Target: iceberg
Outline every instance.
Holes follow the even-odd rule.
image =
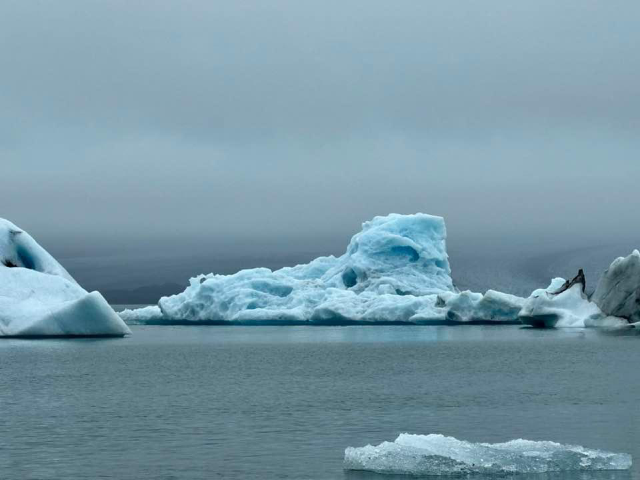
[[[563,288],[573,283],[566,281],[562,278],[555,278],[547,288],[535,290],[525,302],[519,316],[522,323],[530,326],[546,328],[583,327],[626,327],[630,324],[624,319],[604,314],[596,304],[589,300],[583,289],[583,284],[577,283],[565,289]]]
[[[525,302],[519,314],[520,321],[527,325],[546,328],[555,327],[604,327],[608,328],[627,327],[636,327],[633,320],[640,320],[640,252],[636,251],[627,258],[618,258],[605,273],[600,281],[592,298],[586,295],[586,280],[582,268],[572,281],[566,281],[562,278],[555,278],[547,288],[535,290]]]
[[[443,218],[420,213],[411,215],[389,214],[364,223],[361,231],[352,238],[344,255],[317,258],[309,263],[272,271],[266,268],[247,269],[232,275],[200,275],[191,279],[185,291],[177,295],[161,298],[157,306],[121,312],[122,318],[129,323],[163,324],[176,323],[297,324],[401,323],[420,324],[498,323],[518,323],[518,313],[524,302],[521,298],[492,291],[485,293],[459,292],[453,284],[446,246],[446,230]]]
[[[513,440],[505,443],[472,443],[437,434],[427,435],[414,435],[405,433],[400,435],[394,442],[384,442],[377,446],[368,445],[360,448],[349,447],[345,450],[344,465],[345,470],[363,470],[382,474],[425,475],[516,474],[535,474],[551,472],[580,471],[625,470],[632,468],[632,456],[624,453],[615,453],[546,441]]]
[[[602,276],[592,297],[592,301],[598,305],[602,312],[608,315],[625,318],[631,323],[636,323],[640,321],[640,252],[636,249],[630,256],[617,258]]]
[[[83,289],[59,263],[26,232],[7,220],[0,219],[0,337],[81,336],[123,336],[132,332],[98,292],[90,293]]]

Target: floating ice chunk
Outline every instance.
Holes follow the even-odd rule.
[[[314,321],[324,323],[373,322],[405,322],[418,312],[435,309],[435,294],[456,291],[453,285],[446,247],[446,230],[443,218],[424,214],[406,215],[390,214],[364,223],[362,231],[353,237],[345,254],[340,257],[320,257],[307,264],[273,271],[263,268],[243,270],[233,275],[201,275],[191,279],[189,287],[180,294],[160,299],[159,305],[164,321],[223,321],[241,323],[266,322],[289,323]],[[152,314],[148,311],[140,314],[125,312],[122,318],[155,318],[156,311]]]
[[[145,324],[159,322],[163,319],[162,312],[158,306],[150,306],[136,309],[126,309],[118,313],[120,316],[128,325]]]
[[[630,256],[617,258],[606,271],[600,280],[594,293],[592,299],[606,315],[625,318],[634,323],[640,321],[640,252],[636,249]]]
[[[632,456],[622,453],[614,453],[545,441],[515,440],[499,444],[471,443],[440,435],[420,435],[402,434],[393,442],[385,442],[377,446],[370,445],[359,448],[348,447],[345,451],[344,468],[348,470],[362,470],[385,474],[426,475],[498,474],[537,473],[571,471],[628,470],[632,464]]]
[[[582,284],[576,284],[560,293],[556,293],[567,283],[561,278],[554,278],[547,289],[538,289],[526,300],[519,316],[522,323],[537,327],[624,327],[628,326],[628,322],[620,318],[605,315],[595,303],[591,302],[582,290]]]
[[[76,282],[66,270],[43,248],[26,232],[7,220],[0,218],[0,265],[8,268],[17,267],[41,273],[60,277],[72,283],[76,284]]]
[[[440,305],[446,310],[446,319],[452,322],[458,323],[479,322],[499,322],[501,323],[517,321],[518,315],[524,304],[525,299],[515,296],[499,292],[492,290],[488,290],[484,295],[467,291],[462,292],[458,294],[447,292],[438,296]]]
[[[243,270],[233,275],[201,275],[191,279],[189,287],[180,294],[160,299],[158,308],[121,312],[122,318],[131,323],[225,322],[246,324],[261,323],[291,324],[300,323],[340,324],[359,323],[411,323],[428,324],[482,322],[517,322],[517,314],[525,299],[492,291],[484,295],[468,292],[458,293],[453,285],[446,247],[446,230],[443,218],[424,214],[406,215],[391,214],[364,223],[362,231],[353,237],[345,254],[340,257],[320,257],[307,264],[273,271],[263,268]]]
[[[129,329],[98,292],[89,293],[79,286],[66,270],[27,233],[8,221],[0,219],[0,336],[121,336],[130,333]]]

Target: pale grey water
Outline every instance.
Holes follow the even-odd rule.
[[[342,472],[343,449],[393,439],[401,432],[445,434],[468,440],[492,442],[520,438],[555,441],[629,453],[640,463],[640,336],[634,331],[614,333],[591,330],[534,330],[517,327],[133,327],[133,337],[107,340],[0,340],[0,479],[272,479],[340,479],[385,478],[377,475]],[[597,474],[566,474],[525,478],[582,479],[640,479],[638,465],[632,471]]]

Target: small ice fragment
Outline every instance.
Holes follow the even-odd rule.
[[[393,442],[384,442],[377,446],[368,445],[360,448],[349,447],[345,451],[344,468],[348,470],[360,470],[386,474],[425,475],[498,474],[528,474],[552,472],[577,471],[627,470],[633,465],[631,455],[623,453],[615,453],[546,441],[513,440],[505,443],[490,444],[486,443],[472,443],[437,434],[423,435],[402,434]]]

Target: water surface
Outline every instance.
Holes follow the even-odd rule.
[[[514,326],[408,327],[133,327],[133,336],[124,339],[40,340],[0,340],[0,479],[96,479],[271,479],[356,479],[385,477],[341,470],[344,447],[393,440],[400,433],[441,433],[472,441],[497,442],[517,438],[549,440],[632,454],[640,464],[640,336],[634,331],[613,333],[590,330],[535,330]],[[597,479],[640,479],[638,466],[629,472],[540,476],[527,478]]]

